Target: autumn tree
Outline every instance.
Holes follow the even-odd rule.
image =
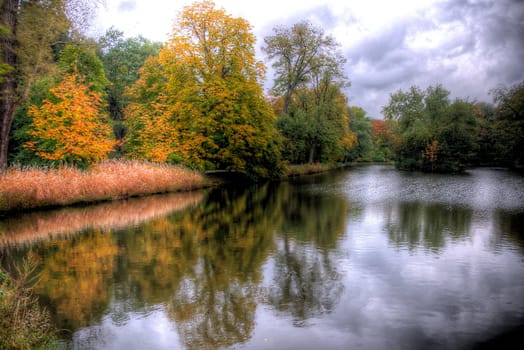
[[[33,83],[39,78],[46,74],[52,66],[54,52],[53,48],[60,42],[59,38],[66,33],[77,33],[81,28],[85,28],[92,13],[94,1],[86,0],[30,0],[26,1],[16,0],[0,0],[0,50],[1,54],[0,65],[1,76],[0,83],[0,171],[5,171],[7,167],[9,136],[16,109],[24,104],[28,97]]]
[[[47,100],[39,107],[33,106],[28,110],[33,119],[30,134],[35,140],[27,143],[27,147],[34,151],[37,156],[53,161],[57,161],[84,166],[106,158],[116,144],[111,138],[112,134],[108,118],[104,112],[104,105],[99,92],[92,91],[75,75],[67,75],[57,87],[51,89],[52,99]]]
[[[160,51],[158,57],[150,58],[143,67],[140,78],[128,93],[134,99],[127,109],[127,123],[129,130],[127,149],[132,156],[138,156],[157,161],[181,162],[187,165],[201,169],[217,169],[234,170],[255,177],[271,177],[280,173],[279,152],[279,142],[274,125],[274,113],[263,95],[261,82],[264,72],[263,64],[255,60],[254,44],[255,38],[247,21],[241,18],[234,18],[208,0],[184,8],[178,17],[171,38]]]
[[[84,46],[75,45],[68,43],[61,50],[57,55],[58,62],[51,67],[48,73],[43,76],[36,79],[31,85],[30,91],[28,95],[26,103],[17,109],[10,136],[10,143],[9,160],[16,163],[26,164],[49,165],[50,160],[36,155],[36,150],[26,147],[27,143],[36,141],[30,132],[32,125],[32,116],[29,112],[30,109],[39,108],[46,100],[54,102],[56,98],[51,91],[52,88],[56,88],[65,76],[71,75],[76,77],[78,81],[88,87],[90,92],[96,92],[100,98],[105,99],[105,92],[109,82],[105,75],[103,64],[94,51],[94,50]]]
[[[396,121],[390,120],[371,120],[371,137],[373,153],[372,158],[373,161],[390,162],[394,160],[394,153],[398,145],[399,141],[398,137],[396,133],[397,127]]]

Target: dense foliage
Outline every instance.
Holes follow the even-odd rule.
[[[91,90],[75,75],[67,75],[56,88],[51,88],[52,99],[46,101],[39,107],[31,106],[28,113],[33,119],[29,134],[34,139],[26,144],[37,156],[53,161],[61,161],[68,164],[76,164],[82,166],[97,162],[108,157],[115,144],[111,138],[112,134],[107,114],[103,113],[101,94]]]
[[[107,78],[111,84],[106,88],[107,94],[108,108],[110,116],[113,121],[115,138],[119,141],[117,150],[122,156],[122,143],[126,134],[126,130],[124,124],[124,111],[130,102],[125,94],[126,88],[136,82],[139,77],[139,71],[148,57],[157,55],[161,47],[160,43],[152,42],[140,36],[135,38],[129,38],[125,39],[123,33],[111,27],[102,38],[98,41],[100,46],[99,55],[102,61]]]
[[[278,176],[281,168],[279,160],[279,140],[274,124],[274,113],[262,93],[263,65],[255,60],[254,44],[255,38],[248,23],[244,19],[232,17],[220,9],[216,9],[213,3],[205,1],[185,8],[179,17],[170,40],[160,51],[158,57],[151,57],[143,67],[139,81],[128,91],[133,101],[127,109],[127,125],[129,129],[126,150],[133,157],[141,157],[155,161],[179,162],[202,170],[213,169],[233,170],[255,177],[269,177]]]
[[[472,165],[492,165],[514,167],[519,169],[523,168],[524,96],[524,83],[520,83],[508,88],[501,87],[492,91],[496,105],[480,102],[471,102],[457,99],[452,102],[449,98],[450,92],[440,85],[422,90],[415,85],[406,92],[400,90],[392,94],[388,105],[382,109],[389,123],[395,123],[394,157],[398,166],[403,169],[442,172],[459,172]]]
[[[391,95],[390,103],[383,110],[384,114],[388,120],[395,120],[398,124],[398,132],[399,141],[395,150],[396,163],[401,169],[447,172],[459,172],[469,165],[476,150],[475,139],[477,125],[472,104],[458,99],[451,103],[449,97],[449,92],[440,85],[433,87],[428,87],[424,92],[414,85],[407,93],[400,90]]]
[[[184,8],[177,18],[170,40],[163,44],[152,42],[142,37],[125,38],[122,32],[112,28],[95,41],[80,34],[79,28],[86,25],[93,2],[80,0],[25,1],[1,0],[2,14],[0,18],[0,37],[3,53],[0,69],[1,98],[0,171],[4,171],[9,138],[9,162],[21,164],[53,165],[67,163],[84,167],[108,157],[141,159],[185,165],[200,170],[229,170],[243,173],[255,179],[280,176],[284,163],[293,164],[351,162],[395,162],[402,169],[442,172],[459,172],[472,165],[490,165],[520,168],[524,167],[524,82],[492,90],[493,104],[450,99],[451,92],[440,85],[394,92],[388,104],[383,109],[385,120],[371,118],[359,106],[349,106],[346,91],[350,83],[344,72],[346,61],[334,39],[308,21],[300,21],[290,26],[276,26],[264,40],[262,50],[273,66],[275,79],[270,96],[264,96],[262,86],[266,67],[255,58],[255,38],[247,21],[233,17],[209,1],[198,2]]]
[[[331,36],[326,36],[321,28],[314,27],[311,23],[304,21],[289,27],[274,27],[274,35],[266,37],[264,49],[269,59],[274,61],[273,65],[276,75],[273,93],[276,97],[275,108],[279,117],[277,126],[284,138],[283,158],[292,163],[344,161],[355,140],[355,135],[350,131],[347,109],[347,99],[341,90],[349,84],[343,72],[345,58],[337,51],[338,45]]]
[[[42,1],[0,0],[0,169],[1,173],[7,169],[9,137],[13,121],[18,108],[25,105],[28,99],[34,83],[52,73],[56,65],[56,54],[63,46],[64,41],[85,41],[83,37],[79,34],[81,30],[86,28],[97,2],[88,0],[50,0]]]

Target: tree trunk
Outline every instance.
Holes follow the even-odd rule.
[[[314,163],[315,149],[315,144],[311,145],[309,152],[309,158],[308,162],[309,164],[313,164]]]
[[[14,68],[13,70],[2,77],[3,81],[0,85],[0,172],[5,172],[7,168],[7,164],[9,137],[10,132],[15,110],[17,105],[16,95],[17,85],[16,76],[17,72],[16,68],[17,58],[16,54],[17,44],[16,37],[17,21],[17,17],[20,4],[20,0],[3,0],[2,5],[2,14],[0,20],[0,24],[11,33],[0,36],[1,50],[1,58],[3,62]]]

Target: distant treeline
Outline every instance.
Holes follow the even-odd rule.
[[[275,78],[270,97],[263,94],[265,66],[255,58],[255,38],[247,21],[230,15],[210,1],[197,2],[184,8],[176,19],[170,39],[164,44],[152,42],[142,37],[124,38],[123,33],[112,29],[96,40],[84,37],[79,29],[85,17],[64,9],[81,4],[73,1],[53,0],[46,2],[23,2],[9,9],[15,1],[3,1],[0,31],[4,61],[0,63],[1,105],[0,170],[5,170],[8,163],[54,166],[64,164],[85,168],[106,158],[129,158],[184,165],[200,171],[218,169],[239,171],[255,179],[279,177],[287,164],[350,162],[355,161],[395,161],[401,168],[434,171],[461,171],[467,166],[480,164],[522,167],[523,107],[524,83],[494,91],[494,104],[457,100],[450,101],[449,92],[439,85],[422,90],[417,87],[391,94],[390,104],[383,109],[385,120],[370,120],[363,109],[350,105],[343,91],[350,85],[343,69],[346,60],[339,50],[339,43],[305,20],[289,27],[277,26],[265,40],[262,49],[274,69]],[[17,23],[10,22],[7,13],[16,15]]]
[[[394,161],[400,169],[439,172],[459,172],[470,166],[500,166],[520,169],[524,168],[524,81],[509,88],[501,87],[491,91],[495,104],[483,102],[472,102],[459,99],[449,100],[450,92],[440,85],[430,86],[425,91],[414,85],[407,91],[400,90],[391,94],[389,104],[383,108],[385,121],[374,121],[364,118],[365,112],[357,108],[352,108],[350,123],[351,130],[358,135],[358,143],[352,155],[352,159],[379,161],[384,160]]]

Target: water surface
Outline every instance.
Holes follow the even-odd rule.
[[[61,347],[81,349],[320,349],[467,349],[524,323],[524,178],[503,169],[474,169],[463,175],[436,175],[400,172],[389,166],[363,166],[316,176],[244,188],[218,188],[206,193],[170,195],[117,202],[97,206],[27,214],[0,220],[0,255],[4,267],[9,268],[31,251],[41,259],[41,280],[36,290],[58,327],[65,330]]]

